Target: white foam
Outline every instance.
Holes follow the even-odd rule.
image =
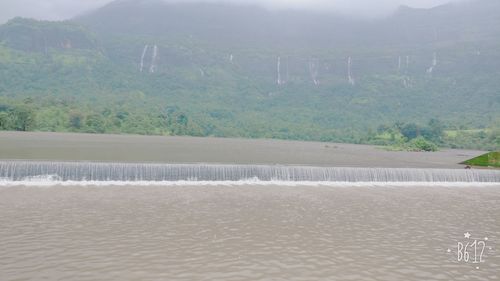
[[[274,186],[297,187],[309,186],[314,187],[319,187],[323,186],[328,187],[413,187],[417,186],[434,187],[500,187],[500,183],[496,182],[342,182],[320,181],[283,181],[279,180],[265,181],[254,179],[248,179],[236,181],[198,181],[194,180],[184,181],[63,181],[54,176],[46,176],[44,177],[34,177],[20,181],[14,181],[6,179],[0,179],[0,187],[15,187],[19,186],[28,187],[100,187],[149,187],[166,187],[189,186],[236,186]]]

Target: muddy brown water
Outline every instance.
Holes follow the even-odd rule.
[[[215,138],[171,137],[123,135],[106,135],[43,133],[0,132],[0,159],[62,160],[73,161],[139,162],[182,163],[258,164],[276,164],[322,166],[412,168],[464,168],[459,163],[482,154],[482,151],[459,150],[443,150],[435,153],[415,152],[400,152],[388,151],[373,146],[329,143],[267,140],[223,139]]]
[[[447,187],[433,186],[397,187],[255,186],[244,186],[94,187],[30,187],[16,186],[0,188],[0,279],[4,281],[17,280],[287,280],[409,280],[500,280],[500,187]],[[458,242],[472,242],[472,239],[485,240],[487,246],[480,263],[457,261]],[[463,238],[466,232],[473,234],[470,239]]]
[[[222,280],[357,280],[411,281],[430,280],[500,280],[500,185],[478,186],[439,186],[432,184],[417,186],[342,186],[302,185],[288,186],[248,183],[236,186],[229,184],[166,186],[157,185],[97,186],[59,186],[55,184],[40,186],[35,182],[23,187],[11,182],[0,186],[0,280]],[[0,159],[126,162],[255,164],[275,164],[354,167],[464,168],[457,163],[481,154],[481,151],[445,150],[435,153],[390,152],[370,146],[325,143],[203,138],[126,136],[102,135],[0,132]],[[479,262],[459,260],[459,246],[473,241],[486,243]],[[463,237],[465,233],[472,233],[471,239]]]

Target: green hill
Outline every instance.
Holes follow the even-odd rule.
[[[295,11],[269,11],[257,7],[216,4],[169,4],[156,0],[121,0],[66,22],[42,22],[24,19],[14,19],[0,27],[0,129],[157,134],[181,134],[209,136],[295,139],[390,144],[404,137],[404,124],[415,124],[416,135],[427,135],[430,120],[439,120],[443,130],[464,131],[478,130],[482,134],[428,135],[437,143],[448,146],[493,149],[500,145],[495,127],[500,123],[500,87],[498,63],[500,59],[500,2],[483,0],[473,4],[450,4],[427,10],[401,8],[391,17],[379,20],[354,20],[331,14]],[[18,112],[32,112],[29,126],[19,126]]]

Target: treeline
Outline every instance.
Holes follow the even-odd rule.
[[[388,125],[381,125],[374,130],[369,130],[364,134],[358,131],[340,133],[326,130],[321,127],[295,125],[286,130],[278,130],[263,123],[254,123],[250,120],[240,128],[222,124],[216,127],[214,120],[206,120],[203,114],[193,117],[177,106],[169,106],[149,104],[139,96],[130,96],[130,99],[105,97],[101,97],[102,103],[90,103],[72,98],[26,98],[22,100],[0,98],[0,130],[96,133],[158,135],[177,135],[260,138],[272,138],[317,141],[361,143],[386,146],[396,150],[425,151],[434,151],[441,147],[499,150],[500,144],[500,123],[491,128],[470,130],[464,127],[456,128],[438,119],[432,119],[424,124],[409,122],[398,122]],[[212,118],[231,119],[231,114],[222,112],[211,112]],[[284,128],[288,125],[284,123],[280,125]]]
[[[453,126],[447,125],[439,119],[432,119],[426,124],[422,125],[411,122],[409,123],[399,122],[389,125],[382,125],[377,128],[376,132],[369,132],[365,141],[371,144],[391,146],[395,149],[400,149],[418,151],[436,151],[438,147],[459,148],[496,150],[500,149],[500,124],[496,124],[491,128],[469,130],[464,127],[457,128]]]
[[[34,113],[32,109],[26,106],[11,106],[3,104],[0,104],[0,129],[3,130],[29,131],[34,129],[35,125],[35,117]]]
[[[79,132],[84,133],[118,133],[152,135],[181,135],[202,136],[202,129],[177,107],[168,107],[161,110],[151,110],[147,112],[121,106],[113,107],[94,108],[81,106],[62,100],[53,100],[49,102],[35,102],[30,97],[20,102],[10,102],[0,101],[0,130],[25,131]]]

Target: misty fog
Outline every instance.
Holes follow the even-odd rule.
[[[428,8],[450,2],[465,1],[463,0],[163,0],[169,2],[218,2],[235,4],[256,5],[271,9],[302,9],[316,11],[327,11],[359,17],[380,17],[389,14],[401,5],[406,5],[417,8]],[[41,1],[37,0],[2,0],[0,3],[0,24],[16,16],[50,20],[60,20],[70,18],[90,10],[98,8],[112,1],[110,0],[45,0]],[[162,1],[160,0],[135,0],[138,1]]]

